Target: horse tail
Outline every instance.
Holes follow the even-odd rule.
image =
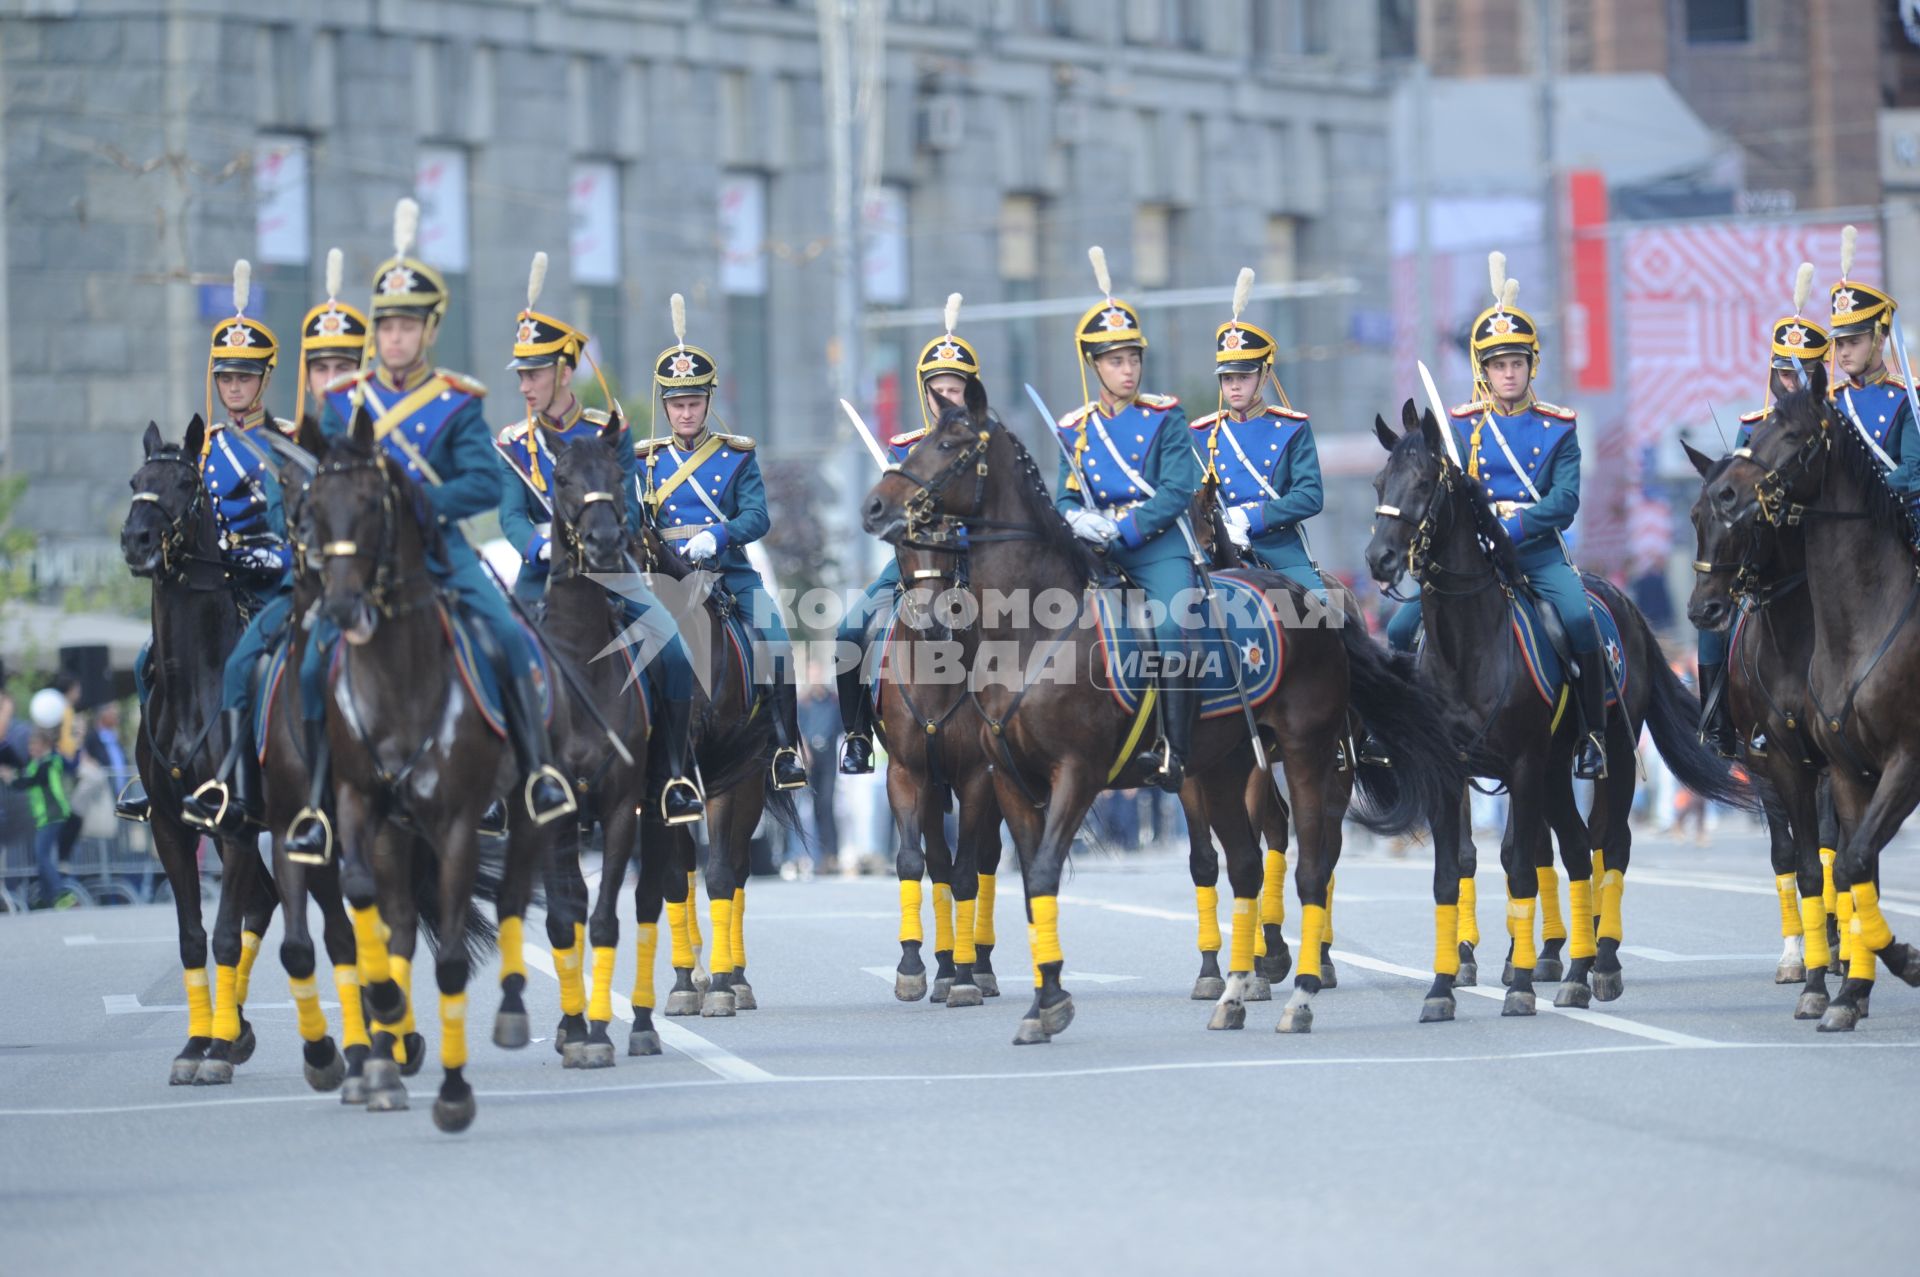
[[[1351,702],[1365,727],[1388,749],[1393,765],[1360,764],[1355,776],[1355,799],[1348,814],[1358,823],[1377,834],[1396,835],[1413,832],[1435,813],[1455,810],[1468,775],[1448,727],[1446,709],[1410,654],[1393,652],[1371,638],[1357,616],[1350,616],[1341,633],[1348,658]]]
[[[1731,763],[1721,758],[1701,741],[1697,730],[1698,700],[1668,665],[1644,615],[1629,602],[1625,604],[1639,630],[1644,649],[1649,653],[1648,674],[1651,686],[1646,721],[1658,753],[1680,783],[1702,797],[1739,810],[1759,814],[1765,813],[1771,788],[1752,775],[1736,774]]]
[[[771,733],[766,730],[766,715],[773,712],[771,704],[763,702],[759,711],[722,723],[709,718],[695,744],[694,752],[705,791],[710,794],[726,792],[747,779],[757,770],[765,772],[772,759]]]
[[[421,932],[436,955],[441,952],[447,938],[440,912],[440,854],[426,839],[414,839],[410,857],[412,895]],[[470,963],[477,964],[494,953],[497,946],[497,930],[494,922],[480,909],[480,901],[497,899],[499,883],[498,873],[490,874],[483,863],[467,913],[460,940]]]

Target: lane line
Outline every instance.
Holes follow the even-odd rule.
[[[171,1004],[149,1005],[143,1004],[138,995],[127,994],[102,995],[103,1010],[106,1015],[119,1015],[145,1013],[187,1014],[190,1008],[185,1004]],[[291,1000],[279,1002],[247,1002],[245,1009],[248,1013],[271,1010],[276,1011],[297,1009]],[[322,1001],[318,1004],[324,1009],[338,1009],[338,1001]]]
[[[1626,875],[1628,885],[1644,884],[1656,886],[1717,891],[1725,893],[1764,896],[1772,899],[1777,897],[1773,886],[1720,878],[1698,873],[1688,874],[1655,869],[1637,870],[1630,867]],[[1920,905],[1903,903],[1883,897],[1880,906],[1883,912],[1920,917]]]
[[[1134,975],[1108,974],[1074,971],[1065,971],[1062,976],[1063,981],[1073,981],[1100,985],[1140,980],[1142,977]],[[873,975],[891,984],[898,973],[896,968],[883,966],[864,966],[859,969]]]
[[[63,937],[63,945],[70,947],[85,947],[115,945],[158,944],[172,944],[178,942],[178,938],[173,936],[102,938],[92,934],[78,934]]]

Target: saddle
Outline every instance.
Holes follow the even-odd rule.
[[[1574,664],[1568,637],[1555,609],[1542,603],[1531,591],[1515,589],[1510,608],[1510,623],[1529,675],[1539,695],[1550,705],[1557,704],[1566,690],[1567,672]],[[1601,652],[1608,671],[1606,704],[1610,708],[1619,704],[1625,692],[1627,673],[1619,623],[1609,607],[1583,573],[1583,586],[1601,636]]]
[[[1199,717],[1207,720],[1241,713],[1241,689],[1249,706],[1259,706],[1278,689],[1284,664],[1285,636],[1283,624],[1260,590],[1237,571],[1221,571],[1210,574],[1226,621],[1224,637],[1209,619],[1204,642],[1191,657],[1197,664],[1192,684],[1200,694]],[[1152,629],[1134,624],[1126,616],[1120,591],[1125,581],[1104,580],[1091,587],[1092,616],[1108,658],[1108,694],[1129,714],[1140,714],[1148,706],[1156,680],[1148,677],[1156,663],[1148,654],[1159,651]]]

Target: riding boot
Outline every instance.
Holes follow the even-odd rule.
[[[249,822],[257,824],[260,819],[259,773],[257,757],[253,753],[249,716],[243,709],[222,709],[221,724],[228,736],[229,747],[214,776],[182,801],[181,813],[184,823],[197,828],[232,833],[239,832]]]
[[[151,816],[151,801],[140,777],[131,777],[117,797],[115,804],[116,816],[121,819],[143,823],[149,821]]]
[[[564,777],[552,763],[544,716],[535,701],[530,679],[511,669],[502,660],[498,668],[510,742],[516,759],[516,770],[524,779],[522,798],[526,810],[536,824],[543,825],[577,810],[577,804]]]
[[[1167,676],[1160,689],[1163,735],[1162,748],[1156,773],[1151,777],[1151,783],[1169,793],[1177,793],[1182,786],[1188,761],[1191,756],[1191,740],[1198,695],[1187,673]]]
[[[1376,735],[1372,729],[1368,728],[1358,746],[1356,761],[1361,765],[1391,768],[1393,764],[1391,756],[1385,745]]]
[[[1574,764],[1574,777],[1584,780],[1601,780],[1607,776],[1605,742],[1606,720],[1606,672],[1604,655],[1598,651],[1578,656],[1581,673],[1574,680],[1576,725],[1579,735]]]
[[[839,704],[845,739],[839,770],[842,774],[855,775],[870,774],[874,770],[872,732],[872,704],[869,689],[862,678],[863,663],[837,674]]]
[[[772,776],[776,789],[787,790],[806,788],[807,774],[797,744],[799,737],[797,722],[797,688],[790,679],[780,678],[772,687],[773,726],[776,747],[772,763]]]
[[[333,847],[333,825],[327,810],[331,793],[330,762],[330,741],[325,718],[304,720],[304,745],[309,777],[309,792],[306,806],[296,815],[285,837],[284,847],[291,862],[310,865],[325,865],[330,860]]]
[[[647,793],[649,806],[656,804],[662,821],[668,825],[688,824],[698,820],[705,815],[704,800],[688,773],[687,762],[691,700],[685,698],[674,700],[663,696],[658,700],[649,740]]]
[[[1731,760],[1737,758],[1737,742],[1727,695],[1727,665],[1723,663],[1699,665],[1699,684],[1702,714],[1701,719],[1701,739],[1712,747],[1718,757]]]

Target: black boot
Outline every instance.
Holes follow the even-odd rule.
[[[305,753],[309,774],[309,792],[306,806],[296,815],[285,837],[284,846],[289,860],[295,863],[318,866],[328,864],[333,850],[333,826],[327,811],[331,794],[330,769],[330,742],[325,718],[304,720]]]
[[[186,824],[203,830],[238,833],[250,822],[257,825],[261,821],[258,759],[254,753],[249,717],[244,709],[222,709],[221,724],[228,737],[229,747],[215,775],[182,801],[181,817]]]
[[[1188,674],[1168,676],[1160,689],[1163,736],[1155,773],[1150,779],[1151,783],[1169,793],[1177,793],[1183,785],[1187,763],[1191,756],[1192,729],[1198,698]]]
[[[121,819],[143,823],[149,821],[151,816],[151,802],[142,780],[137,776],[130,778],[116,799],[115,806],[116,816]]]
[[[864,661],[838,674],[839,705],[845,740],[839,770],[842,774],[855,775],[870,774],[874,770],[872,732],[873,719],[871,693],[863,679]]]
[[[658,700],[649,740],[647,802],[657,805],[661,820],[668,825],[688,824],[698,820],[706,814],[703,798],[690,777],[686,766],[691,703],[689,699],[672,700],[662,696]]]
[[[564,777],[550,760],[550,746],[542,713],[535,703],[530,680],[503,663],[498,665],[507,720],[507,731],[515,755],[518,774],[525,778],[522,793],[525,808],[536,824],[543,825],[577,810],[577,804]]]
[[[1391,757],[1384,743],[1380,741],[1370,727],[1365,731],[1364,736],[1357,748],[1357,762],[1361,765],[1389,768],[1393,766]]]
[[[1574,681],[1576,725],[1580,738],[1576,747],[1574,774],[1576,778],[1589,781],[1604,779],[1608,773],[1604,740],[1606,725],[1606,674],[1604,653],[1596,651],[1578,656],[1581,671]]]
[[[797,745],[799,737],[797,722],[797,688],[790,679],[781,676],[771,689],[773,715],[772,722],[776,746],[771,769],[775,788],[783,790],[803,789],[807,786],[807,773]]]
[[[1701,738],[1721,758],[1731,760],[1737,758],[1737,742],[1727,695],[1727,667],[1725,663],[1699,665],[1699,684],[1701,704]]]

